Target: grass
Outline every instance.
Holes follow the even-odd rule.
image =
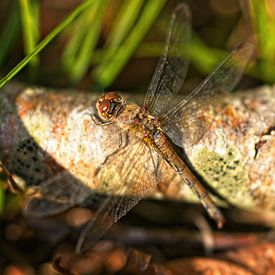
[[[31,53],[35,48],[39,39],[39,2],[36,0],[19,0],[20,9],[21,15],[22,27],[24,44],[25,52],[27,55]],[[36,54],[30,61],[30,65],[34,67],[37,67],[39,63],[39,58]]]
[[[0,65],[3,66],[6,59],[11,52],[20,27],[20,22],[18,18],[18,13],[20,14],[23,39],[26,57],[13,68],[5,77],[0,80],[0,88],[2,87],[24,68],[29,63],[31,72],[36,72],[39,65],[39,53],[61,33],[67,28],[65,33],[66,41],[61,60],[63,68],[72,83],[77,85],[93,66],[91,77],[103,88],[110,86],[127,63],[134,54],[138,57],[161,55],[163,45],[161,43],[143,44],[142,42],[146,34],[160,13],[166,1],[142,0],[121,1],[117,14],[112,23],[104,44],[101,48],[97,49],[104,20],[109,7],[113,5],[115,0],[87,0],[82,2],[68,17],[52,30],[48,36],[39,42],[39,0],[18,0],[19,6],[15,5],[1,35]],[[275,77],[273,71],[275,56],[275,16],[270,13],[269,0],[253,0],[248,2],[251,20],[257,38],[260,55],[260,62],[254,73],[260,79],[268,83],[275,83]],[[212,48],[204,44],[199,36],[195,36],[192,43],[191,61],[202,73],[209,73],[225,54],[224,50]]]
[[[20,26],[19,12],[18,8],[16,4],[15,3],[12,7],[12,8],[6,23],[3,27],[2,32],[0,36],[0,43],[1,47],[0,52],[0,67],[4,66],[6,61],[13,50],[14,48],[15,42],[17,38],[19,32]]]
[[[142,40],[157,17],[166,1],[162,0],[157,1],[151,0],[147,0],[143,11],[138,20],[127,37],[123,43],[123,38],[126,37],[127,31],[126,27],[122,28],[122,23],[127,23],[126,20],[118,25],[114,25],[114,30],[111,34],[117,29],[124,32],[120,36],[120,41],[113,36],[113,40],[108,40],[108,44],[107,46],[105,58],[103,58],[103,62],[96,67],[94,74],[96,79],[100,86],[107,87],[111,84],[119,73],[123,68],[133,54],[137,47],[141,44]],[[130,10],[134,16],[137,14],[132,10]]]
[[[265,0],[250,0],[249,4],[251,19],[255,34],[257,35],[258,49],[260,53],[259,74],[265,82],[270,83],[274,83],[275,79],[274,73],[275,59],[275,14],[272,14],[272,5],[271,1]]]
[[[31,53],[30,53],[20,62],[3,78],[0,81],[0,88],[1,88],[8,82],[27,65],[34,58],[59,34],[69,25],[84,11],[92,4],[97,0],[86,0],[81,4],[63,21],[57,26],[35,47]]]
[[[71,81],[75,83],[79,82],[83,77],[89,68],[93,54],[99,38],[104,12],[108,3],[108,0],[102,0],[100,1],[95,1],[94,5],[91,6],[86,9],[81,17],[77,18],[69,32],[71,39],[67,43],[62,58],[63,66],[69,76]]]

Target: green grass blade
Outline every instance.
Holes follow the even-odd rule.
[[[144,0],[132,0],[130,1],[124,1],[116,18],[113,24],[113,26],[110,32],[106,41],[106,46],[115,46],[119,45],[123,41],[135,22],[141,9],[144,2]]]
[[[109,86],[114,80],[133,54],[134,52],[141,42],[145,35],[160,12],[165,3],[165,0],[153,1],[155,0],[148,0],[140,17],[136,25],[135,25],[125,41],[119,48],[113,56],[112,60],[101,70],[97,70],[96,79],[99,85],[105,87]]]
[[[118,49],[125,39],[132,27],[138,16],[144,2],[143,0],[133,0],[129,2],[128,1],[124,1],[116,18],[113,24],[112,23],[112,28],[108,36],[103,50],[101,62],[100,63],[93,73],[96,77],[102,73],[105,69],[106,64],[110,62]]]
[[[23,37],[25,52],[26,54],[30,54],[34,49],[38,41],[39,37],[39,27],[38,8],[38,4],[37,0],[19,0],[21,15],[23,33]],[[38,56],[35,56],[30,62],[30,63],[33,67],[37,67],[38,63],[39,65],[39,60]]]
[[[200,73],[205,74],[207,74],[211,72],[222,60],[229,53],[224,50],[221,50],[216,48],[212,48],[206,45],[197,35],[193,33],[192,38],[192,40],[190,46],[190,51],[188,51],[190,55],[190,59],[193,65],[198,69]]]
[[[75,9],[69,16],[56,27],[55,27],[53,31],[49,34],[38,44],[36,48],[11,70],[5,77],[0,80],[0,88],[1,88],[9,81],[24,67],[39,53],[61,32],[73,21],[85,10],[92,4],[93,4],[95,0],[86,0],[77,7]]]
[[[216,48],[209,47],[205,44],[203,42],[196,34],[193,34],[191,44],[190,42],[189,58],[193,65],[197,68],[200,73],[205,74],[210,73],[219,63],[226,55],[228,53],[224,50],[220,50]],[[155,42],[155,43],[149,42],[151,43],[142,43],[135,55],[137,57],[159,57],[163,52],[164,47],[164,43]]]
[[[105,44],[106,47],[114,47],[119,46],[131,29],[137,18],[144,2],[143,0],[133,0],[129,2],[128,1],[124,1],[122,6],[121,6],[120,10],[115,19]]]
[[[62,56],[62,65],[65,71],[69,72],[73,66],[77,55],[79,51],[81,46],[81,42],[84,36],[87,31],[84,26],[83,24],[83,20],[79,19],[72,23],[70,27],[66,32],[65,37],[66,40],[66,36],[70,36],[70,40],[66,43]]]
[[[190,44],[189,57],[191,62],[202,75],[206,75],[212,72],[229,53],[228,51],[216,48],[210,47],[203,42],[196,33],[192,33],[192,40]],[[158,57],[162,54],[164,46],[164,41],[163,43],[155,42],[151,42],[147,43],[142,43],[135,54],[135,56],[140,58],[149,57]],[[259,78],[260,72],[255,69],[258,69],[254,67],[249,69],[248,74],[254,77]]]
[[[274,83],[275,79],[275,76],[273,72],[273,69],[275,65],[275,17],[270,13],[270,9],[268,1],[262,0],[252,0],[248,3],[250,4],[250,8],[252,23],[255,32],[257,36],[258,43],[261,57],[260,67],[261,73],[262,78],[267,82]]]
[[[13,48],[16,44],[15,41],[19,31],[20,23],[18,11],[18,9],[16,5],[14,5],[12,9],[11,13],[4,27],[4,29],[0,37],[0,43],[1,47],[0,52],[0,66],[2,66],[9,55]]]
[[[71,79],[74,83],[79,81],[84,75],[88,69],[90,65],[94,50],[97,44],[101,29],[103,16],[105,11],[108,0],[97,0],[94,5],[85,11],[82,16],[74,27],[74,32],[70,34],[73,38],[68,44],[66,48],[62,59],[65,70],[69,73]]]

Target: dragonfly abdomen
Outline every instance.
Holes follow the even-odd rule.
[[[178,158],[179,158],[177,154],[171,145],[164,133],[160,130],[156,130],[154,134],[154,142],[156,147],[159,152],[163,157],[174,169],[177,173],[181,173],[183,172],[181,168],[183,166],[181,165],[180,164]]]
[[[212,200],[209,196],[206,190],[202,185],[188,166],[181,158],[176,152],[162,131],[155,132],[154,137],[155,145],[159,152],[176,173],[180,175],[183,180],[189,187],[199,199],[206,210],[212,218],[216,221],[219,228],[223,227],[224,220],[223,216]]]

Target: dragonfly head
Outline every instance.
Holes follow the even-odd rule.
[[[123,110],[126,103],[124,99],[118,93],[114,92],[110,92],[106,94],[102,94],[99,98],[96,103],[96,107],[98,111],[99,116],[105,120],[108,121],[112,121],[112,119],[116,118],[122,110]]]

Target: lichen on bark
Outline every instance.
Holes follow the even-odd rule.
[[[109,178],[114,174],[105,171],[100,173],[105,159],[116,150],[119,142],[119,133],[115,125],[98,126],[90,116],[96,113],[95,104],[98,94],[91,95],[86,93],[49,90],[42,88],[25,88],[14,86],[8,86],[0,93],[1,112],[0,157],[14,174],[18,174],[30,185],[45,181],[64,170],[75,179],[81,181],[82,194],[98,190],[110,193],[115,192],[117,186],[102,185],[102,177]],[[257,89],[237,92],[231,97],[225,98],[221,101],[209,106],[209,112],[205,113],[204,118],[209,124],[209,129],[197,144],[193,146],[186,144],[185,151],[191,163],[197,171],[214,189],[231,203],[240,208],[275,210],[275,109],[275,87],[261,87]],[[148,196],[159,198],[166,198],[178,200],[194,200],[194,197],[187,186],[183,184],[181,179],[162,161],[159,166],[160,172],[159,184]],[[35,157],[33,152],[28,151],[24,145],[28,141],[36,143],[39,161],[32,165],[31,159]],[[113,157],[122,162],[127,156],[123,151]],[[26,154],[17,150],[22,147],[27,150]],[[54,183],[51,193],[60,185]],[[140,96],[134,96],[138,101],[142,101]],[[71,179],[67,176],[63,181]],[[41,171],[39,175],[35,172]],[[141,158],[141,163],[145,161]]]

